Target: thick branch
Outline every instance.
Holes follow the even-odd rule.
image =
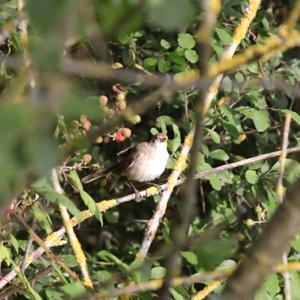
[[[279,207],[270,221],[263,230],[263,232],[255,243],[230,280],[224,291],[223,295],[225,299],[235,300],[244,299],[252,299],[255,292],[263,282],[263,281],[272,268],[280,259],[282,255],[288,248],[288,243],[299,230],[300,224],[300,203],[299,199],[300,189],[300,180],[299,180],[289,188],[285,199]]]

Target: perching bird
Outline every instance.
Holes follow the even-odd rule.
[[[88,183],[107,176],[125,176],[129,181],[144,182],[149,182],[161,176],[166,167],[169,156],[167,149],[167,142],[168,138],[166,134],[158,133],[148,142],[141,142],[121,152],[119,156],[120,158],[116,164],[109,168],[97,171],[81,179],[83,183]]]

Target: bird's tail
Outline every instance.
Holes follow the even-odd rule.
[[[109,177],[117,174],[116,171],[117,166],[115,165],[111,167],[103,170],[99,170],[93,173],[86,176],[81,179],[82,183],[86,184],[94,181],[105,177]]]

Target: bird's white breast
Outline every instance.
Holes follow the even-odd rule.
[[[152,151],[147,151],[150,153],[144,153],[129,169],[126,174],[128,179],[131,180],[140,182],[151,181],[159,177],[165,170],[169,155],[167,151],[167,147],[166,143],[158,143],[148,147],[153,147]]]

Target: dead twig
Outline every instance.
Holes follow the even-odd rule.
[[[279,176],[278,179],[276,191],[278,199],[278,200],[281,204],[283,201],[285,191],[283,184],[283,179],[284,175],[287,152],[288,145],[289,135],[291,120],[291,115],[290,113],[286,113],[285,121],[282,140],[282,149],[281,147],[282,152],[279,158],[280,166]],[[284,285],[285,300],[291,300],[291,296],[290,277],[288,272],[283,272],[285,273],[282,273]],[[283,263],[287,264],[288,262],[288,252],[284,252],[282,258]]]
[[[0,299],[5,299],[12,295],[16,294],[22,290],[24,290],[26,287],[22,284],[23,285],[19,285],[12,287],[1,293],[0,294]],[[40,279],[44,277],[51,272],[52,268],[52,266],[50,266],[45,269],[38,272],[29,279],[29,283],[32,285],[33,285]]]

